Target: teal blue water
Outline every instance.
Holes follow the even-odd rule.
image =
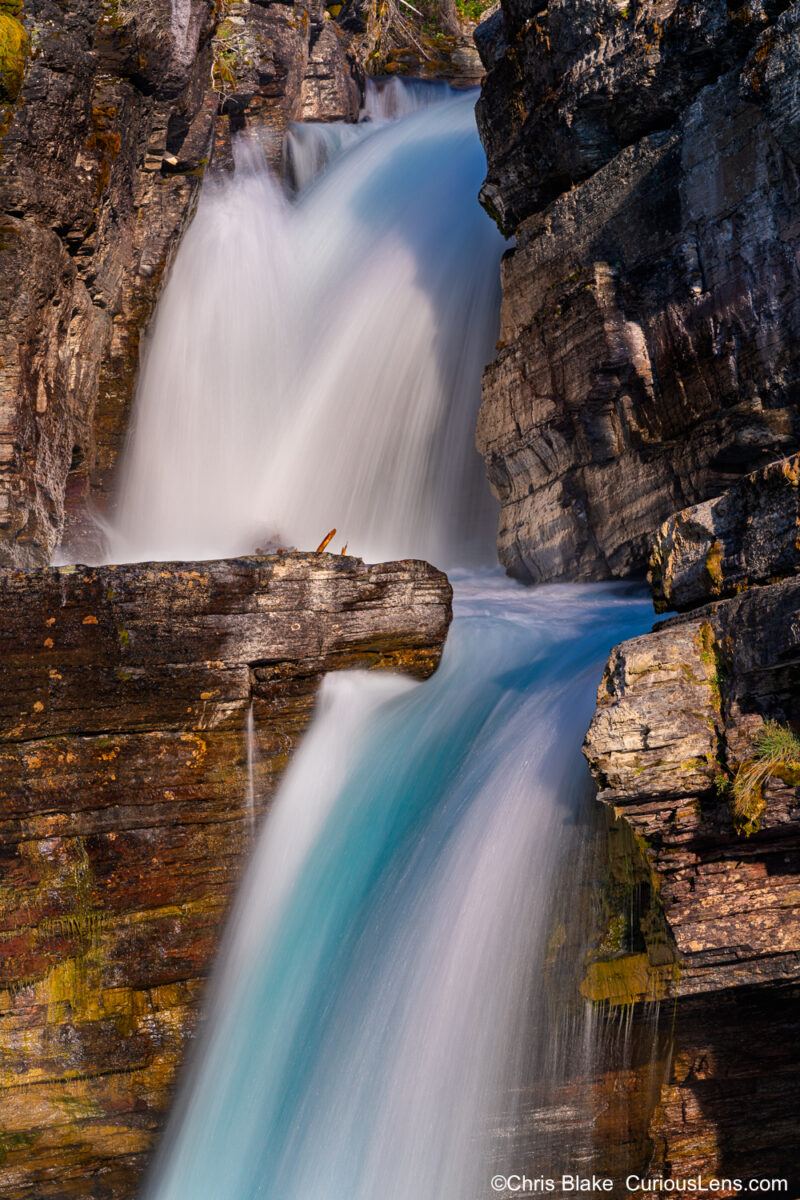
[[[318,717],[286,780],[251,866],[218,972],[216,994],[199,1052],[168,1133],[149,1193],[160,1200],[250,1200],[256,1196],[292,1200],[460,1200],[487,1192],[485,1126],[498,1093],[513,1086],[522,1053],[547,1056],[558,1031],[537,1027],[537,978],[554,890],[570,887],[570,863],[579,856],[588,775],[580,749],[610,646],[651,626],[650,599],[628,588],[605,586],[526,589],[489,573],[456,578],[456,615],[439,672],[424,685],[356,673],[328,679]]]

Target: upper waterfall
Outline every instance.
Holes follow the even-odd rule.
[[[291,204],[247,143],[239,147],[239,167],[233,181],[208,183],[162,299],[146,353],[120,491],[117,522],[110,531],[111,553],[118,558],[197,558],[245,553],[273,544],[313,549],[332,525],[354,553],[371,560],[423,555],[443,565],[491,558],[495,514],[474,440],[481,371],[493,352],[499,305],[498,264],[504,243],[476,200],[485,165],[473,118],[474,94],[433,87],[404,101],[394,88],[381,98],[371,95],[362,125],[315,130],[314,137],[331,139],[340,157]],[[400,111],[405,117],[387,123],[386,115]]]

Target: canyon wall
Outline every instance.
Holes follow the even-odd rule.
[[[488,71],[476,113],[489,164],[482,200],[504,230],[517,237],[503,264],[503,303],[498,358],[487,368],[477,439],[502,508],[498,552],[508,572],[524,580],[601,579],[643,574],[652,539],[661,522],[677,510],[719,494],[743,475],[800,446],[798,335],[800,331],[798,184],[800,71],[797,53],[798,5],[639,0],[624,4],[603,0],[506,0],[476,37]]]
[[[274,165],[279,161],[282,135],[291,119],[355,119],[359,101],[357,78],[385,32],[385,6],[350,0],[343,23],[332,20],[321,0],[265,3],[235,0],[83,0],[71,5],[35,0],[2,0],[0,7],[0,564],[28,567],[44,565],[63,538],[72,557],[96,554],[87,502],[103,512],[109,503],[116,459],[125,437],[137,373],[141,339],[196,199],[205,169],[232,170],[231,133],[248,127]]]
[[[740,481],[723,496],[683,511],[663,524],[651,557],[651,576],[660,606],[688,609],[613,651],[598,692],[598,707],[584,746],[604,804],[629,831],[639,873],[628,911],[648,914],[635,929],[624,919],[616,943],[589,963],[585,994],[609,1006],[661,1001],[673,1030],[671,1057],[649,1124],[651,1170],[662,1177],[788,1178],[791,1196],[800,1185],[795,1149],[800,1135],[800,746],[790,731],[800,728],[800,578],[797,571],[797,514],[800,459],[796,455]]]
[[[677,615],[612,651],[585,749],[610,823],[604,877],[595,900],[599,926],[579,989],[598,1011],[598,1044],[612,1047],[592,1081],[602,1122],[628,1096],[614,1135],[621,1150],[615,1163],[662,1179],[784,1177],[791,1195],[800,1194],[796,1152],[800,1103],[800,766],[790,731],[800,729],[800,558],[798,532],[800,345],[800,105],[799,4],[771,3],[504,0],[475,34],[487,72],[477,112],[488,164],[482,202],[504,231],[517,237],[502,263],[503,303],[498,355],[485,372],[477,439],[502,508],[497,546],[508,573],[528,581],[649,577],[656,608]],[[784,755],[764,767],[763,738],[779,737]],[[615,1033],[623,1013],[630,1024],[624,1051]]]
[[[134,1195],[172,1092],[173,1078],[197,1019],[199,1001],[230,899],[258,823],[311,713],[322,673],[356,667],[400,670],[422,679],[436,668],[450,618],[451,589],[444,575],[419,561],[366,566],[358,559],[329,554],[288,554],[217,562],[0,571],[0,1016],[0,1194],[7,1200],[117,1200]]]

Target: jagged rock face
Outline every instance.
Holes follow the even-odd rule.
[[[122,434],[113,428],[120,405],[127,405],[137,362],[139,334],[153,306],[161,277],[191,207],[202,166],[210,148],[216,105],[209,94],[210,52],[200,46],[216,18],[211,0],[190,0],[174,14],[171,3],[106,5],[88,0],[65,9],[45,1],[28,5],[20,15],[29,37],[21,91],[2,109],[0,159],[0,211],[5,214],[0,245],[2,365],[0,369],[0,561],[28,566],[46,561],[62,535],[65,489],[74,497],[85,491],[95,456],[102,469],[106,444]],[[168,175],[163,168],[172,121],[181,113],[198,148],[181,173]]]
[[[655,131],[671,129],[702,90],[742,63],[759,36],[787,5],[785,0],[749,5],[707,0],[692,5],[673,0],[618,5],[610,0],[505,0],[502,6],[505,47],[501,58],[492,57],[477,114],[487,153],[488,174],[484,189],[485,201],[496,210],[507,233],[515,230],[521,221],[609,162],[619,151]]]
[[[93,527],[85,515],[89,498],[100,511],[108,507],[117,456],[123,444],[138,370],[140,341],[193,206],[204,170],[214,157],[220,169],[232,168],[230,133],[248,127],[276,166],[283,133],[291,119],[353,119],[358,108],[358,91],[348,57],[352,38],[333,28],[319,0],[261,4],[240,0],[128,0],[123,4],[84,0],[65,8],[46,0],[29,0],[22,12],[18,0],[6,0],[0,12],[0,493],[0,563],[28,567],[45,564],[64,534],[72,554],[93,554]],[[368,55],[371,34],[359,38],[358,53]]]
[[[650,560],[649,579],[657,610],[683,610],[766,583],[797,574],[800,570],[800,456],[795,455],[747,476],[723,495],[675,514],[659,530]]]
[[[800,717],[800,579],[791,579],[712,604],[686,617],[673,618],[648,635],[622,644],[613,651],[598,693],[598,705],[584,748],[600,788],[600,801],[612,805],[640,837],[657,880],[664,917],[678,953],[680,995],[714,991],[771,981],[800,981],[800,793],[791,770],[767,779],[757,831],[747,838],[737,831],[728,797],[729,783],[738,766],[753,757],[753,740],[765,716],[794,724]]]
[[[503,263],[503,304],[498,358],[486,370],[477,439],[502,508],[498,545],[506,570],[522,579],[598,579],[643,573],[654,532],[671,513],[721,492],[741,476],[800,445],[796,343],[800,329],[800,288],[796,273],[798,183],[791,128],[798,59],[791,56],[796,8],[776,21],[770,8],[730,10],[714,3],[634,6],[513,4],[503,5],[505,27],[486,52],[491,68],[477,112],[490,166],[484,198],[518,240]]]
[[[763,786],[744,837],[731,786],[739,767],[752,761],[756,736],[767,717],[797,728],[800,717],[800,580],[796,577],[745,592],[660,624],[653,632],[614,649],[598,693],[598,707],[584,745],[602,800],[631,831],[650,880],[647,890],[662,925],[647,931],[645,954],[611,953],[603,964],[609,978],[635,983],[633,967],[645,967],[641,994],[611,998],[611,1004],[675,996],[661,1024],[671,1041],[668,1070],[650,1121],[648,1176],[680,1180],[698,1175],[746,1179],[772,1176],[789,1180],[789,1195],[800,1185],[794,1148],[800,1136],[797,1058],[800,966],[800,774],[795,763],[777,763]]]
[[[197,1017],[198,1002],[230,896],[253,839],[253,818],[262,815],[296,742],[308,724],[322,672],[341,667],[387,667],[425,678],[436,666],[449,622],[451,592],[445,576],[423,563],[409,561],[373,567],[340,556],[287,554],[274,557],[212,562],[0,572],[0,785],[2,793],[0,828],[0,1108],[0,1193],[8,1200],[132,1197],[169,1098],[172,1081]],[[252,709],[255,742],[249,787],[245,725]]]

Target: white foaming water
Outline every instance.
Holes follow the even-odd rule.
[[[457,577],[457,612],[439,672],[425,685],[357,672],[325,680],[314,724],[294,759],[258,842],[217,966],[205,1025],[146,1191],[155,1200],[478,1200],[496,1169],[536,1168],[529,1160],[500,1162],[489,1133],[499,1110],[516,1119],[514,1095],[524,1081],[558,1079],[575,1040],[558,1006],[567,986],[549,962],[553,895],[581,868],[587,773],[579,747],[594,704],[594,687],[610,645],[650,623],[651,605],[622,589],[553,587],[532,591],[481,572]],[[119,554],[195,556],[248,550],[272,537],[312,549],[331,525],[364,557],[424,554],[446,564],[492,555],[492,510],[472,443],[481,372],[495,336],[500,239],[474,200],[484,169],[469,96],[443,98],[389,120],[407,101],[402,84],[392,83],[358,131],[300,131],[287,151],[299,180],[328,168],[291,207],[253,159],[244,154],[234,183],[208,186],[161,303],[143,376],[114,549]],[[307,136],[326,147],[324,155],[305,154]]]
[[[387,121],[400,119],[454,97],[454,91],[449,85],[433,81],[401,81],[396,77],[378,84],[369,78],[366,82],[366,90],[359,124],[311,122],[293,124],[286,135],[283,148],[283,167],[285,177],[296,191],[302,191],[340,154],[372,134],[381,130]]]
[[[592,710],[594,689],[610,644],[649,620],[650,603],[609,587],[526,589],[489,577],[465,578],[457,585],[458,609],[439,672],[426,685],[356,673],[328,678],[324,683],[320,712],[278,795],[231,922],[201,1051],[171,1125],[147,1195],[156,1200],[251,1200],[259,1196],[297,1200],[472,1200],[489,1193],[492,1119],[533,1065],[538,1077],[555,1077],[572,1050],[566,1022],[549,1019],[544,968],[554,890],[568,858],[574,879],[580,873],[580,821],[588,780],[579,745]],[[505,1170],[537,1170],[537,1163],[510,1160]]]
[[[333,525],[352,552],[371,560],[423,555],[443,564],[490,559],[495,512],[473,440],[482,368],[492,355],[498,312],[498,265],[503,242],[475,200],[486,167],[474,123],[474,94],[424,88],[405,119],[389,122],[382,115],[398,106],[398,85],[370,94],[373,122],[324,134],[328,141],[358,139],[292,206],[251,151],[242,146],[234,182],[208,183],[165,290],[143,367],[110,550],[114,559],[197,558],[247,553],[270,542],[313,550]]]

